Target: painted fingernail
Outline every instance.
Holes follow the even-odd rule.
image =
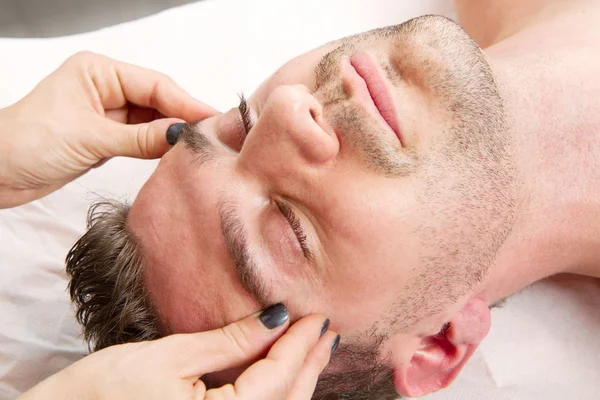
[[[321,330],[320,337],[321,337],[325,334],[329,327],[330,323],[330,319],[328,317],[324,322]]]
[[[266,309],[260,314],[259,318],[265,327],[269,329],[273,329],[282,325],[289,320],[289,314],[287,309],[284,304],[278,303],[270,306]]]
[[[166,135],[167,142],[171,145],[175,145],[177,143],[178,139],[182,132],[185,125],[185,123],[178,123],[171,125],[168,129]]]
[[[332,345],[331,350],[331,357],[335,353],[339,345],[341,338],[342,337],[338,334],[335,339]]]

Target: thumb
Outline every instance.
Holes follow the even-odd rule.
[[[176,335],[168,337],[178,341],[177,350],[173,353],[179,355],[176,367],[182,373],[181,377],[198,377],[205,374],[239,366],[256,359],[267,352],[272,345],[280,338],[289,326],[289,314],[287,308],[280,303],[271,306],[260,313],[257,313],[219,329],[211,331],[191,334]]]
[[[163,118],[146,123],[131,125],[118,123],[110,120],[110,125],[107,129],[108,133],[105,137],[103,150],[107,153],[106,158],[120,156],[147,159],[161,158],[171,147],[168,143],[166,137],[166,133],[169,127],[174,124],[184,122],[184,121],[174,118]]]

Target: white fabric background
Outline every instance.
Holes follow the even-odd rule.
[[[234,105],[240,90],[250,94],[265,77],[290,58],[332,39],[373,28],[397,23],[424,13],[450,14],[449,1],[347,0],[262,1],[220,0],[192,4],[141,20],[87,34],[47,40],[0,39],[0,107],[8,105],[22,97],[44,76],[56,68],[65,58],[79,50],[91,50],[167,73],[198,98],[220,109],[226,109]],[[63,260],[69,248],[83,231],[86,209],[97,196],[133,198],[157,163],[117,158],[45,199],[11,210],[0,211],[0,399],[10,399],[85,353],[67,296]],[[594,279],[562,277],[538,284],[510,300],[504,308],[493,311],[493,326],[489,336],[452,387],[426,399],[599,399],[600,370],[597,362],[600,346],[594,335],[600,329],[600,284]]]

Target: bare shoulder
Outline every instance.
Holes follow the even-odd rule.
[[[526,1],[518,0],[455,0],[458,21],[478,44],[481,48],[486,48],[514,35],[535,27],[567,26],[571,32],[580,33],[584,31],[592,35],[597,31],[596,27],[600,24],[600,2],[593,0],[530,0]]]

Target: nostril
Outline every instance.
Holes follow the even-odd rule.
[[[314,109],[316,108],[311,107],[309,110],[311,116],[315,122],[318,122],[319,117],[320,119],[321,114],[320,110]]]
[[[308,104],[308,108],[311,116],[314,121],[318,124],[322,123],[323,115],[323,107],[322,105],[314,96],[310,95],[310,100]]]
[[[309,110],[311,117],[316,124],[325,132],[330,135],[334,135],[333,133],[333,129],[331,128],[327,122],[323,117],[323,110],[320,106],[315,107],[313,106],[308,109]]]

